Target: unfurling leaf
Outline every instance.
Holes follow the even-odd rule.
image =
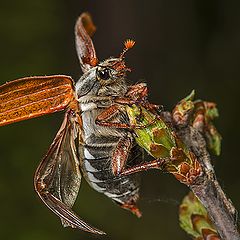
[[[214,227],[208,216],[206,209],[204,207],[191,191],[187,196],[185,196],[179,208],[179,217],[180,225],[183,229],[184,230],[196,240],[203,240],[207,239],[212,240],[220,240]]]

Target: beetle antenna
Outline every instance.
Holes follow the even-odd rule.
[[[124,48],[121,54],[120,53],[120,58],[123,59],[125,54],[129,49],[133,48],[134,44],[135,46],[135,41],[131,39],[127,39],[124,43]]]

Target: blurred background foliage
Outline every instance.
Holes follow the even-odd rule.
[[[18,1],[0,1],[0,83],[26,76],[62,74],[70,75],[76,80],[82,75],[75,51],[73,30],[76,19],[81,12],[90,11],[98,28],[93,40],[100,60],[112,56],[118,56],[122,49],[125,38],[134,38],[138,44],[127,56],[128,65],[134,70],[129,76],[130,82],[144,81],[148,83],[150,91],[150,101],[164,105],[166,109],[171,109],[177,101],[186,96],[192,89],[196,89],[197,97],[218,103],[220,118],[216,124],[223,137],[222,156],[214,160],[218,177],[224,189],[231,198],[236,207],[240,210],[239,177],[240,162],[238,154],[240,130],[238,125],[239,111],[240,69],[239,65],[240,53],[240,2],[232,0],[193,1],[181,0],[123,0],[119,1],[105,0],[92,1],[82,0],[47,0],[35,1],[26,0]],[[33,174],[40,160],[46,152],[63,118],[62,112],[36,119],[30,120],[0,128],[0,203],[1,207],[0,228],[1,239],[27,240],[34,239],[54,240],[101,239],[76,230],[62,228],[59,219],[44,206],[33,190]],[[143,217],[138,219],[112,203],[109,199],[94,191],[84,182],[74,209],[87,221],[107,232],[109,235],[100,238],[113,240],[128,239],[174,239],[178,240],[189,239],[178,225],[178,205],[188,190],[171,176],[157,171],[143,173],[142,184],[142,198],[139,204],[143,212]]]

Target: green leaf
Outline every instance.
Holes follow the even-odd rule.
[[[216,231],[208,216],[206,209],[204,207],[191,191],[187,196],[185,196],[179,208],[179,216],[180,226],[190,235],[196,238],[203,239],[203,233],[209,232],[209,234],[216,234]]]

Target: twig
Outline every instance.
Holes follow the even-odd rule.
[[[202,167],[202,174],[198,176],[195,180],[189,187],[202,203],[206,209],[222,240],[239,240],[240,236],[237,227],[237,212],[232,204],[231,200],[227,198],[216,178],[214,170],[211,163],[210,157],[206,149],[206,144],[204,139],[200,133],[197,130],[190,126],[184,126],[186,127],[176,128],[177,133],[187,146],[193,151]]]

